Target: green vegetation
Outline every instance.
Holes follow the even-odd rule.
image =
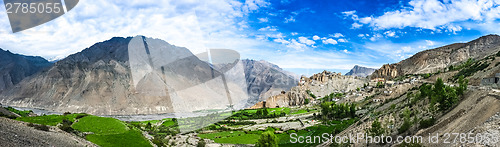
[[[247,132],[241,131],[224,131],[222,132],[211,133],[205,134],[198,134],[199,137],[213,140],[218,143],[222,143],[241,144],[255,144],[258,140],[262,131],[251,131]]]
[[[483,63],[479,61],[475,61],[471,59],[470,59],[458,67],[455,67],[454,70],[460,70],[457,74],[453,76],[453,80],[455,81],[461,76],[468,77],[481,70],[483,70],[489,66],[489,63],[487,62],[483,62]]]
[[[315,99],[316,98],[317,98],[310,90],[306,90],[306,93],[310,95],[311,97]]]
[[[322,115],[322,119],[326,120],[329,119],[341,119],[349,117],[352,118],[356,117],[356,104],[344,104],[346,103],[337,104],[334,102],[325,102],[320,104]]]
[[[380,136],[384,134],[385,132],[385,131],[381,124],[378,120],[377,118],[373,123],[372,122],[371,129],[370,127],[367,131],[368,135],[373,136]]]
[[[22,117],[27,117],[29,114],[30,113],[34,112],[31,110],[27,110],[23,111],[15,109],[11,107],[7,107],[4,109],[6,109],[21,116]]]
[[[290,108],[261,108],[259,109],[247,110],[243,110],[236,112],[231,116],[226,119],[227,120],[241,120],[256,119],[271,118],[275,118],[285,116],[288,114],[290,114]]]
[[[403,116],[404,120],[403,124],[398,130],[399,133],[401,133],[405,132],[412,126],[413,122],[412,123],[410,119],[411,113],[410,111],[407,106],[403,112]]]
[[[106,147],[107,146],[151,146],[147,140],[143,137],[141,132],[136,128],[132,126],[128,126],[123,122],[116,119],[112,118],[93,116],[88,116],[82,118],[77,122],[72,125],[73,128],[81,132],[90,132],[94,133],[86,136],[86,139],[100,146]]]
[[[383,82],[379,81],[379,83],[378,81],[375,87],[378,88],[385,88],[385,86]]]
[[[107,135],[99,134],[91,134],[86,136],[86,139],[100,146],[105,147],[110,147],[137,146],[142,146],[144,147],[151,146],[147,140],[143,137],[141,132],[137,130],[130,130],[123,133],[117,134],[105,134]]]
[[[463,95],[465,90],[467,90],[467,88],[468,80],[464,79],[464,76],[460,76],[458,80],[459,82],[457,87],[453,87],[445,85],[442,79],[438,78],[434,84],[434,86],[430,85],[424,84],[420,87],[420,97],[427,97],[430,99],[431,103],[431,108],[432,108],[437,104],[439,104],[439,109],[443,111],[448,109],[450,108],[459,101],[459,96]]]
[[[436,120],[435,119],[431,117],[432,118],[422,120],[420,121],[419,126],[421,129],[430,127],[430,126],[434,125]]]
[[[47,131],[49,131],[49,127],[47,125],[37,124],[29,123],[28,125],[29,127],[33,127],[38,130]]]
[[[263,133],[262,133],[259,140],[258,141],[256,145],[258,147],[277,147],[278,145],[278,137],[271,131],[267,131]]]
[[[92,132],[96,134],[116,134],[123,133],[127,131],[128,131],[128,127],[122,122],[116,119],[112,118],[93,116],[89,116],[87,117],[81,118],[77,123],[73,124],[73,128],[82,132]]]
[[[16,120],[21,121],[34,123],[39,124],[47,125],[51,126],[55,126],[60,123],[62,123],[64,119],[71,120],[69,121],[74,121],[76,118],[77,117],[85,116],[89,114],[70,114],[68,115],[49,115],[30,117],[22,117],[16,118]]]

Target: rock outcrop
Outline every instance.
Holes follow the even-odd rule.
[[[323,71],[308,78],[309,77],[302,76],[299,82],[299,85],[290,89],[290,90],[274,96],[268,97],[264,102],[260,102],[250,108],[259,108],[266,107],[271,108],[280,107],[299,106],[305,104],[306,99],[310,99],[311,103],[315,99],[309,95],[308,91],[319,98],[320,98],[335,92],[346,92],[355,90],[361,87],[368,82],[367,78],[352,76],[345,76],[340,73],[331,72],[327,71]]]
[[[371,76],[371,78],[388,78],[388,79],[403,75],[410,74],[414,74],[433,73],[438,71],[444,69],[450,65],[458,64],[467,60],[470,58],[475,59],[481,59],[489,55],[494,54],[500,51],[500,36],[496,35],[487,35],[474,40],[467,43],[457,43],[441,47],[420,52],[407,59],[395,64],[385,65],[381,68],[374,72]]]

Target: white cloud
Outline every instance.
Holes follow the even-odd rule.
[[[294,16],[291,16],[287,18],[286,17],[284,23],[295,22],[295,20]]]
[[[355,22],[354,24],[353,22],[351,29],[357,29],[362,27],[363,25]]]
[[[269,26],[262,28],[258,29],[258,31],[277,31],[277,27],[275,26]]]
[[[308,45],[313,45],[316,43],[314,41],[302,36],[298,38],[300,43],[302,43]]]
[[[322,41],[324,45],[325,44],[330,44],[334,45],[337,44],[337,41],[333,39],[329,38],[327,39],[326,39]]]
[[[262,22],[260,23],[264,22],[268,22],[270,20],[267,18],[258,18],[259,22]]]
[[[334,35],[330,35],[330,36],[335,38],[344,37],[344,35],[340,33],[335,33]]]
[[[342,12],[343,15],[347,17],[351,17],[351,19],[356,20],[358,20],[358,16],[356,15],[356,11],[354,10],[350,11],[348,11]]]
[[[321,38],[319,36],[315,35],[313,36],[313,40],[319,40]]]
[[[298,35],[298,33],[296,32],[291,32],[292,37],[293,36]]]
[[[343,52],[347,54],[352,53],[350,52],[346,49],[344,49]]]
[[[359,34],[356,36],[361,37],[365,37],[365,34]]]
[[[275,42],[277,42],[283,44],[290,44],[290,42],[281,38],[278,38],[273,40]]]
[[[305,44],[298,42],[294,39],[292,39],[290,43],[285,46],[287,47],[297,50],[295,51],[300,51],[300,52],[304,51],[307,47]]]
[[[388,37],[395,37],[396,35],[397,34],[393,31],[387,31],[383,33],[385,34],[383,35],[386,35]]]
[[[345,39],[338,39],[338,42],[344,42],[342,43],[349,42]]]
[[[377,34],[372,35],[372,37],[370,37],[371,42],[372,41],[375,41],[383,37],[382,35],[377,33]]]
[[[500,1],[496,0],[446,0],[442,2],[437,0],[413,0],[408,3],[410,6],[396,10],[388,11],[380,16],[374,16],[359,18],[352,18],[355,22],[353,28],[361,27],[359,23],[364,24],[368,24],[375,29],[385,29],[411,27],[435,30],[442,30],[453,33],[462,30],[462,25],[466,25],[468,20],[469,21],[475,22],[476,28],[480,28],[478,24],[491,23],[500,18]],[[356,12],[344,14],[351,16],[355,15]]]
[[[434,42],[430,40],[425,40],[428,46],[434,46]]]

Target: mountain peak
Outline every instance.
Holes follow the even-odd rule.
[[[373,73],[376,69],[369,68],[360,66],[359,65],[355,65],[349,72],[344,75],[348,75],[361,77],[365,77]]]

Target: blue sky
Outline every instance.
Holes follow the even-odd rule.
[[[445,0],[441,1],[433,0],[380,1],[365,0],[352,1],[304,0],[189,0],[185,1],[169,0],[160,1],[156,0],[127,1],[115,0],[106,1],[96,0],[81,1],[73,10],[55,20],[31,29],[13,34],[10,29],[6,13],[0,13],[0,47],[17,53],[42,56],[48,59],[59,59],[80,51],[97,42],[103,41],[115,36],[129,36],[142,35],[163,39],[174,45],[187,47],[194,53],[202,52],[209,48],[227,48],[239,51],[244,58],[269,61],[295,73],[309,75],[326,70],[345,73],[355,65],[378,68],[384,64],[398,62],[420,51],[458,42],[466,42],[487,34],[498,34],[500,30],[499,24],[500,14],[499,0]]]

